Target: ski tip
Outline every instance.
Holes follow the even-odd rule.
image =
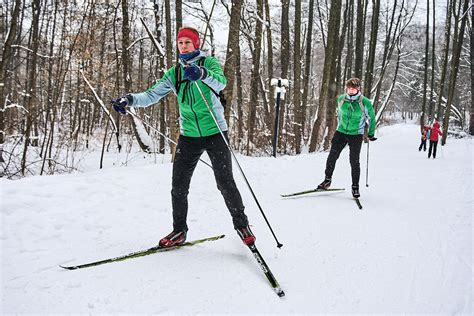
[[[76,266],[65,266],[59,265],[59,267],[60,267],[67,270],[74,270],[79,268]]]
[[[277,244],[277,248],[281,249],[282,246],[283,248],[283,244],[279,243]]]

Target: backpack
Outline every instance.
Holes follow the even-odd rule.
[[[181,81],[181,77],[180,64],[178,63],[175,67],[175,75],[176,81],[175,86],[176,92],[178,95],[182,83],[189,83],[189,81],[185,79]],[[224,95],[222,91],[222,90],[218,93],[211,87],[207,84],[206,83],[201,81],[201,82],[209,88],[219,100],[225,110],[227,102]],[[206,57],[199,59],[198,64],[198,66],[203,66]]]

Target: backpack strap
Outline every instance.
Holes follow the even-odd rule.
[[[175,84],[176,93],[178,94],[180,90],[180,87],[183,82],[188,82],[188,80],[184,79],[185,80],[181,80],[181,72],[180,65],[178,62],[175,66],[175,77],[176,81]],[[198,60],[198,66],[203,66],[206,57],[205,57]],[[207,83],[201,82],[211,89],[213,93],[217,96],[219,96],[214,89],[212,89],[209,85],[205,84]]]
[[[175,86],[176,94],[179,94],[180,87],[182,82],[181,79],[181,72],[180,65],[178,62],[175,66]]]
[[[363,102],[363,97],[365,97],[361,94],[359,98],[359,106],[361,110],[362,113],[364,113],[365,109]]]
[[[185,90],[188,85],[189,81],[185,79],[181,81],[181,72],[180,65],[178,62],[175,66],[175,77],[176,81],[175,84],[176,94],[179,94],[180,89],[182,82],[186,82]],[[226,102],[222,93],[222,92],[218,93],[211,87],[207,84],[205,82],[201,81],[201,83],[208,87],[220,101],[223,106],[225,107]],[[206,57],[205,57],[198,60],[197,64],[202,67],[204,64]],[[184,100],[184,96],[183,94],[183,98]]]
[[[347,94],[344,93],[341,99],[338,103],[338,111],[340,111],[342,110],[342,106],[346,99]],[[364,113],[365,108],[363,102],[363,95],[361,94],[359,98],[358,103],[362,113]]]

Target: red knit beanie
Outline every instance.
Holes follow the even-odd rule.
[[[184,27],[180,29],[177,36],[177,40],[178,40],[182,37],[186,37],[190,39],[191,39],[192,42],[195,49],[199,49],[200,47],[200,40],[199,35],[197,31],[191,28],[188,28]]]

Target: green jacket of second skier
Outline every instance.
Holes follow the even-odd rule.
[[[351,96],[344,94],[338,97],[338,103],[337,116],[338,120],[337,131],[349,135],[353,135],[364,134],[365,123],[367,122],[369,126],[368,131],[368,136],[374,136],[376,124],[374,109],[370,100],[361,94],[355,96]]]
[[[227,82],[220,64],[216,58],[207,55],[201,51],[199,55],[187,61],[190,64],[196,63],[207,69],[207,74],[206,78],[194,82],[181,79],[177,85],[176,71],[176,67],[180,68],[180,78],[184,78],[184,66],[180,64],[172,67],[168,69],[162,78],[154,85],[144,92],[130,94],[133,98],[132,107],[146,107],[156,103],[171,91],[177,96],[179,108],[180,135],[191,137],[203,137],[218,134],[219,130],[203,98],[196,85],[198,85],[211,109],[218,123],[219,127],[223,132],[228,130],[224,115],[224,108],[218,96],[219,92],[225,88]],[[175,88],[179,86],[179,91]]]

